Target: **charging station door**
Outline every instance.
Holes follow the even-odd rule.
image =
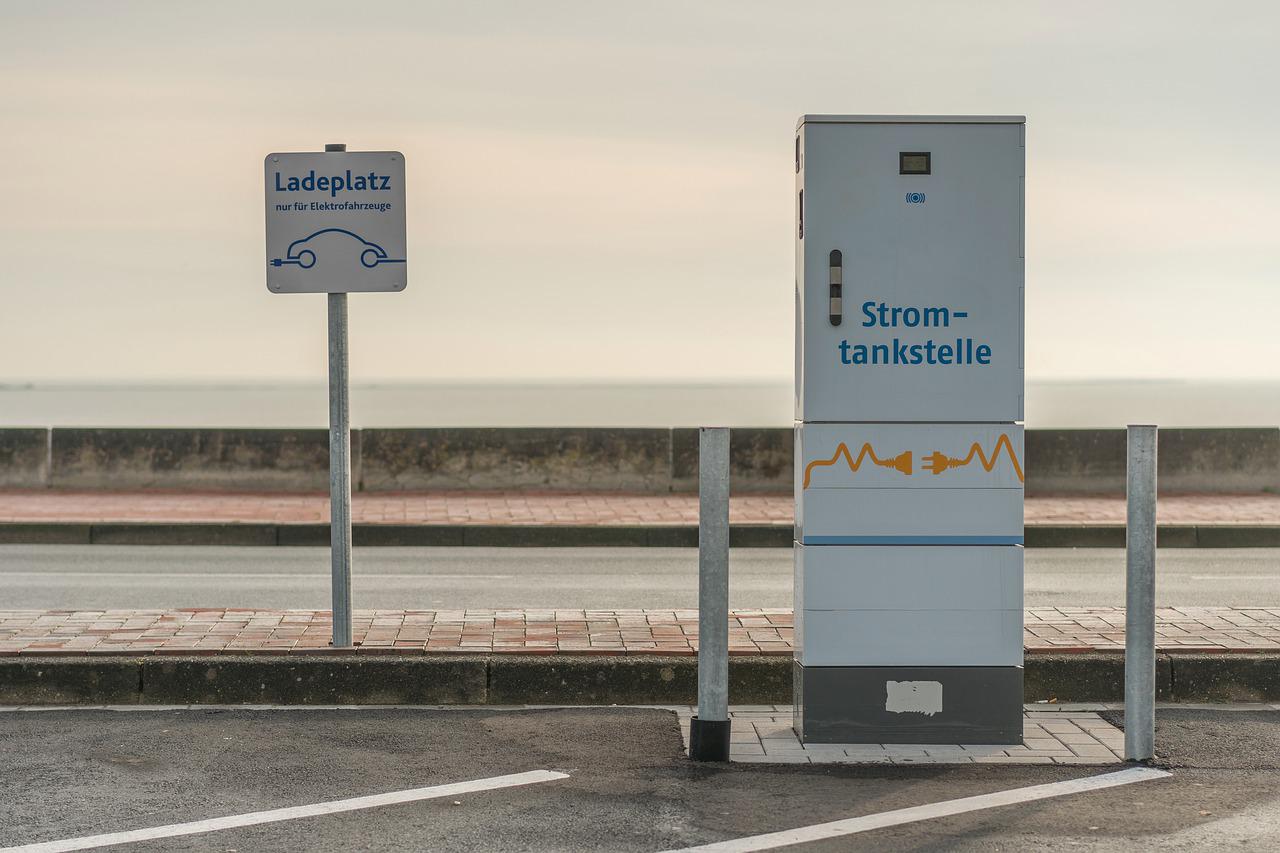
[[[1021,119],[885,119],[886,123],[836,116],[805,116],[797,140],[797,421],[964,421],[1013,422],[1023,420],[1023,224],[1024,126]]]

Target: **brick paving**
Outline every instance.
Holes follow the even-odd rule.
[[[1104,764],[1123,762],[1124,732],[1101,717],[1091,706],[1027,706],[1024,711],[1024,741],[1021,745],[921,744],[802,744],[792,728],[792,707],[788,705],[729,706],[731,723],[730,762],[748,763],[951,764]],[[688,750],[690,721],[695,708],[676,707],[686,754]]]
[[[696,610],[441,610],[437,611],[357,610],[352,628],[358,654],[451,654],[694,655],[697,647]],[[0,610],[0,656],[37,655],[116,655],[315,654],[340,653],[330,648],[331,616],[326,610],[181,609],[68,611]],[[1280,608],[1180,607],[1157,610],[1157,648],[1162,653],[1238,653],[1280,650]],[[1055,653],[1122,652],[1124,642],[1124,612],[1121,607],[1061,608],[1038,607],[1025,610],[1024,646],[1028,654]],[[733,610],[730,615],[730,653],[737,655],[791,655],[794,636],[792,611],[785,609]]]
[[[696,525],[698,498],[693,494],[665,494],[449,491],[432,492],[358,493],[353,498],[353,521],[357,524],[464,525]],[[168,522],[310,524],[328,522],[328,495],[296,493],[213,493],[142,491],[0,490],[0,522],[128,523],[133,522]],[[1280,494],[1218,495],[1162,495],[1158,508],[1159,523],[1175,525],[1215,524],[1280,525]],[[1027,525],[1124,524],[1125,499],[1113,496],[1027,497],[1025,515]],[[790,493],[735,496],[731,501],[731,524],[790,526],[793,519],[793,498]]]

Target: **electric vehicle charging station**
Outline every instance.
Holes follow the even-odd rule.
[[[794,727],[805,742],[892,743],[1013,743],[1022,741],[1024,190],[1025,117],[802,116],[796,136],[795,595]]]

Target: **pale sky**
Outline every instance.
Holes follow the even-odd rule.
[[[794,126],[801,113],[1027,114],[1027,379],[1140,377],[1269,378],[1280,368],[1280,49],[1280,3],[1130,2],[474,2],[6,3],[0,7],[0,162],[5,163],[0,223],[0,380],[321,380],[326,373],[324,297],[269,294],[264,283],[262,156],[271,151],[304,151],[343,141],[353,150],[403,150],[408,168],[409,290],[351,296],[353,379],[443,380],[551,378],[789,380],[792,371]]]

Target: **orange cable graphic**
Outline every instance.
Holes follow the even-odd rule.
[[[842,442],[837,445],[836,453],[828,460],[816,460],[806,465],[803,488],[809,488],[812,470],[816,467],[832,466],[843,456],[851,471],[857,473],[865,457],[869,457],[875,465],[888,468],[893,468],[906,475],[912,475],[912,451],[906,451],[893,458],[887,459],[879,458],[869,442],[863,444],[855,461],[852,456],[847,445]]]
[[[987,472],[991,472],[995,466],[1002,448],[1007,452],[1019,481],[1024,482],[1024,473],[1007,434],[1001,434],[994,447],[990,457],[987,456],[979,442],[974,442],[967,455],[962,459],[951,457],[941,451],[935,450],[927,459],[922,468],[938,475],[950,469],[969,465],[977,455],[982,466]]]

